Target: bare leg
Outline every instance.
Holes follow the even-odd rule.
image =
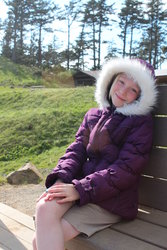
[[[61,222],[62,224],[63,231],[64,237],[64,241],[66,242],[74,238],[78,235],[80,234],[80,232],[76,230],[73,226],[64,219],[63,218]]]
[[[44,199],[42,199],[37,203],[36,214],[36,239],[33,240],[33,249],[36,250],[47,250],[45,249],[54,250],[64,250],[64,241],[73,238],[79,234],[79,232],[71,225],[63,219],[62,218],[62,217],[67,210],[71,207],[73,203],[69,202],[69,203],[59,204],[55,201],[57,200],[48,201],[44,201]]]
[[[33,250],[37,250],[36,241],[36,235],[35,233],[32,241]]]

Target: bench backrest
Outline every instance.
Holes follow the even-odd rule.
[[[144,170],[141,180],[139,194],[139,203],[148,206],[164,211],[167,211],[167,73],[166,76],[159,71],[156,75],[157,77],[157,81],[159,94],[158,99],[158,105],[154,113],[154,127],[153,148],[151,154],[150,160],[147,167]]]

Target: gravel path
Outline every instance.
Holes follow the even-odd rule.
[[[31,216],[33,216],[35,211],[36,201],[39,196],[44,192],[45,188],[46,187],[42,184],[34,185],[35,184],[19,185],[12,185],[6,184],[0,186],[0,202],[1,202],[10,206],[22,212]]]

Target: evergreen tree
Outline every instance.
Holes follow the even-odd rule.
[[[27,64],[28,65],[32,66],[36,66],[37,64],[37,55],[36,57],[38,48],[37,45],[37,41],[36,37],[35,32],[32,32],[31,35],[30,44],[28,49]]]
[[[11,40],[10,43],[11,45],[13,42],[12,54],[11,58],[14,62],[18,63],[22,63],[24,60],[23,55],[24,57],[24,50],[26,47],[24,43],[25,37],[25,33],[27,30],[26,26],[29,22],[30,14],[30,8],[31,1],[25,0],[24,1],[20,0],[6,0],[5,2],[8,7],[8,22],[9,22],[6,26],[7,30],[5,32],[4,43],[5,45],[9,44],[9,36]]]
[[[48,32],[52,32],[52,29],[48,26],[54,21],[55,17],[55,11],[59,9],[58,8],[53,2],[45,0],[34,0],[33,5],[33,7],[31,13],[31,22],[33,26],[34,26],[38,33],[38,51],[37,56],[38,66],[41,66],[42,64],[42,33],[43,31]]]
[[[5,20],[4,25],[4,35],[2,43],[2,55],[10,59],[12,58],[12,40],[13,28],[12,21],[9,15],[8,20],[9,21]]]
[[[135,41],[133,39],[134,30],[136,29],[139,30],[141,26],[141,25],[143,22],[143,13],[141,5],[142,5],[142,2],[134,0],[133,0],[130,2],[129,11],[129,18],[130,34],[130,40],[129,57],[133,56],[132,55],[133,48],[133,44]]]
[[[85,29],[85,24],[84,22],[81,26],[82,28],[81,33],[79,35],[78,39],[76,39],[76,44],[77,45],[73,46],[73,50],[75,51],[76,57],[76,63],[75,68],[84,70],[85,68],[85,63],[86,65],[85,59],[85,55],[86,57],[87,53],[86,51],[88,47],[87,46],[86,36]]]
[[[93,69],[100,69],[101,59],[101,46],[102,42],[104,42],[102,39],[102,35],[103,27],[106,27],[111,26],[110,19],[111,21],[111,16],[113,13],[113,4],[107,4],[107,0],[89,0],[85,5],[84,11],[81,13],[83,13],[83,17],[81,22],[85,24],[85,28],[84,30],[85,34],[85,38],[87,38],[87,43],[88,49],[91,49],[92,51]]]
[[[121,34],[119,35],[123,40],[123,49],[122,54],[124,58],[128,54],[130,58],[132,55],[134,39],[133,38],[134,30],[137,29],[139,30],[140,27],[143,22],[143,15],[142,6],[142,2],[135,0],[125,0],[125,6],[122,8],[120,13],[118,14],[120,19],[119,25],[121,29]],[[128,53],[126,52],[127,44],[127,40],[129,37],[129,44],[130,44]],[[130,37],[127,36],[130,34]]]
[[[120,52],[113,40],[112,41],[108,43],[108,52],[106,57],[105,58],[105,59],[109,59],[112,58],[117,57],[117,54],[120,53]]]
[[[71,68],[70,67],[70,56],[71,52],[70,48],[71,44],[71,27],[73,23],[77,18],[78,14],[79,14],[80,2],[79,2],[75,0],[70,0],[68,5],[65,5],[61,12],[60,11],[59,20],[66,20],[67,22],[67,49],[61,54],[65,56],[67,63],[67,69]]]
[[[55,35],[54,35],[52,43],[51,43],[47,46],[47,50],[43,52],[43,66],[49,68],[55,65],[58,65],[62,63],[61,58],[59,55],[59,53],[57,52],[59,48],[57,44],[57,39]]]
[[[3,29],[3,27],[1,17],[0,20],[0,33]],[[0,45],[2,45],[2,42],[0,40]]]
[[[102,28],[110,26],[111,29],[111,24],[109,22],[111,15],[114,14],[114,10],[113,9],[114,3],[107,5],[107,1],[105,0],[99,0],[97,3],[98,11],[97,9],[98,26],[98,58],[97,69],[100,69],[101,65],[101,48],[102,38],[101,40],[102,32]]]
[[[143,32],[142,40],[141,41],[140,45],[141,49],[139,50],[140,56],[141,54],[157,69],[162,62],[162,58],[161,55],[163,51],[162,48],[166,47],[166,42],[164,21],[166,21],[167,16],[165,11],[163,7],[164,5],[161,0],[150,0],[147,5],[147,10],[146,8],[145,14],[147,17],[147,27]]]
[[[8,7],[8,23],[6,26],[5,35],[3,41],[3,48],[2,53],[11,57],[12,60],[17,63],[31,64],[31,63],[36,61],[39,67],[42,63],[42,31],[48,32],[52,32],[48,25],[51,24],[55,18],[55,10],[57,10],[57,6],[50,1],[45,0],[39,1],[41,0],[6,0],[5,2]],[[33,30],[34,36],[36,31],[38,34],[38,43],[37,47],[38,49],[36,55],[37,59],[32,58],[32,61],[30,58],[32,51],[30,47],[32,46],[32,40],[28,41],[30,34]],[[7,53],[7,49],[12,50],[12,53]],[[30,62],[27,62],[29,58]]]
[[[121,13],[120,11],[119,16],[120,20],[119,25],[121,29],[121,34],[119,36],[122,40],[123,38],[123,47],[122,56],[125,57],[126,55],[126,43],[128,31],[128,24],[129,26],[128,19],[128,9],[127,7],[123,7],[121,10]]]

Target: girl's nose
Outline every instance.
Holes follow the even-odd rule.
[[[126,95],[127,89],[124,87],[123,86],[120,90],[121,95],[124,96]]]

